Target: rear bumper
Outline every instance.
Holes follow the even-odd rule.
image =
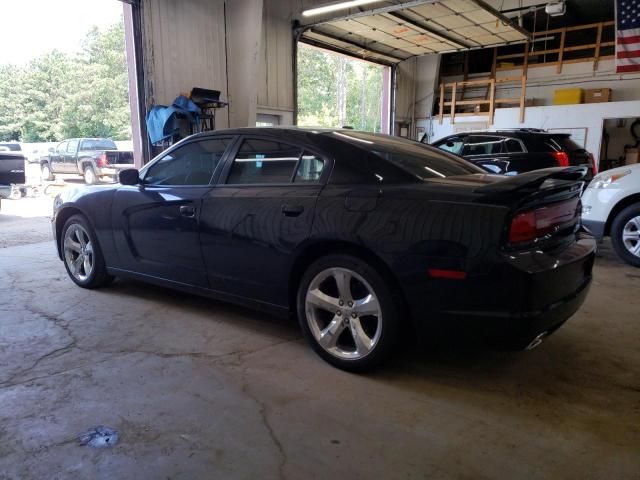
[[[543,333],[550,334],[558,328],[575,313],[585,300],[591,281],[597,241],[589,234],[583,231],[577,233],[576,242],[552,252],[531,251],[526,253],[502,255],[502,264],[495,263],[469,271],[466,280],[432,279],[418,288],[410,288],[406,299],[416,326],[422,338],[454,338],[478,339],[507,348],[524,348],[537,336]]]

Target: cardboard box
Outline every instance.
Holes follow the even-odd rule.
[[[601,88],[599,89],[589,89],[585,90],[585,95],[584,99],[585,103],[596,103],[607,102],[611,101],[611,88]]]
[[[628,148],[630,149],[626,149],[625,160],[625,165],[629,165],[639,163],[639,149],[637,148]]]
[[[559,89],[554,91],[554,95],[553,102],[554,105],[561,105],[578,104],[583,103],[584,99],[584,90],[580,88],[573,88],[569,89]]]

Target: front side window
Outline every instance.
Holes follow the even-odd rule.
[[[462,154],[463,156],[486,155],[496,154],[501,153],[502,147],[502,139],[498,137],[486,136],[469,136],[463,150]]]
[[[464,143],[461,138],[452,138],[436,145],[439,149],[458,155],[461,153]]]
[[[275,184],[290,183],[299,160],[303,152],[301,148],[276,141],[259,139],[245,139],[234,160],[226,184]],[[310,165],[308,173],[308,179],[313,173]]]
[[[64,155],[66,152],[66,150],[68,142],[61,142],[56,148],[56,153]]]
[[[227,148],[233,140],[229,138],[222,138],[193,142],[178,148],[165,156],[151,166],[144,177],[144,184],[149,185],[170,185],[174,186],[199,185],[208,185]]]

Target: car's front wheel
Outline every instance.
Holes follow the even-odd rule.
[[[634,266],[640,267],[640,202],[627,207],[617,214],[612,223],[610,233],[613,247],[621,259]]]
[[[384,278],[370,265],[359,258],[349,255],[329,255],[318,260],[311,265],[304,274],[300,283],[297,299],[297,311],[302,330],[315,351],[326,361],[339,368],[350,371],[364,371],[379,365],[390,355],[396,343],[399,327],[398,309],[390,288]]]
[[[81,287],[91,289],[108,285],[114,279],[107,272],[103,255],[94,232],[92,228],[85,217],[81,215],[73,215],[66,222],[63,228],[61,239],[61,247],[66,270],[72,280]]]

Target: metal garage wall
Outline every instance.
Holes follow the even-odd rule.
[[[156,104],[170,104],[175,97],[181,93],[187,93],[195,86],[220,90],[222,98],[227,98],[226,52],[225,37],[224,0],[191,0],[187,1],[163,0],[144,0],[143,5],[143,37],[145,53],[145,100],[147,107]],[[224,111],[217,117],[217,126],[221,128],[228,126],[228,112]]]

